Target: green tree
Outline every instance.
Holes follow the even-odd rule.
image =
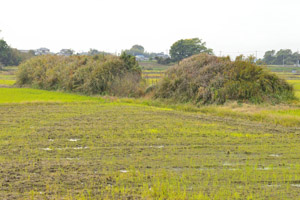
[[[289,49],[283,49],[279,50],[276,54],[276,64],[279,65],[283,64],[284,65],[291,65],[295,64],[293,62],[293,57],[292,53],[293,54],[291,50]]]
[[[273,50],[265,52],[263,59],[263,63],[264,62],[267,64],[274,64],[276,61],[275,50]]]
[[[144,52],[144,47],[140,45],[135,45],[133,46],[132,46],[131,50],[130,48],[131,51],[143,54]]]
[[[131,55],[127,54],[125,53],[127,52],[122,52],[121,56],[119,57],[124,61],[125,65],[125,66],[127,70],[140,71],[140,68],[138,62],[137,62],[135,57]]]
[[[189,57],[193,55],[201,53],[205,53],[212,54],[212,49],[210,49],[205,46],[207,44],[204,42],[202,42],[202,40],[198,38],[194,38],[190,39],[183,39],[179,40],[172,45],[170,51],[171,59],[176,62],[178,62],[185,58]]]
[[[11,65],[13,64],[12,57],[12,51],[11,49],[6,42],[2,38],[0,41],[0,63],[5,66]]]
[[[101,53],[96,49],[90,49],[88,53],[88,55],[97,55]]]
[[[293,54],[292,50],[288,49],[282,49],[278,51],[273,50],[265,52],[265,54],[262,60],[265,63],[269,65],[291,65],[298,64],[298,60],[300,59],[300,55],[298,52],[294,52]]]
[[[125,53],[131,55],[135,56],[138,55],[145,55],[145,51],[143,46],[139,45],[134,45],[130,48],[132,49],[126,50],[125,49]]]

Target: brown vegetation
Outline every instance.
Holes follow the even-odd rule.
[[[22,64],[19,68],[17,76],[17,84],[21,86],[27,86],[50,90],[62,90],[82,93],[87,94],[106,94],[122,96],[137,96],[140,92],[141,71],[134,57],[124,54],[120,57],[108,55],[104,56],[72,56],[68,57],[51,55],[35,57]]]
[[[276,103],[294,98],[293,89],[286,81],[256,65],[251,62],[251,59],[247,60],[243,60],[240,58],[233,62],[228,58],[218,58],[218,57],[205,54],[199,54],[183,60],[179,65],[171,68],[166,72],[165,76],[158,85],[155,94],[155,98],[168,98],[180,102],[188,102],[208,104],[211,103],[223,103],[228,100],[247,101],[254,103],[271,102]]]

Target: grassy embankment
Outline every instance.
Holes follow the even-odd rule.
[[[0,199],[16,198],[21,199],[91,199],[99,197],[103,199],[251,199],[298,199],[300,183],[300,171],[299,128],[300,114],[297,102],[289,105],[267,106],[228,104],[221,106],[207,106],[198,108],[191,105],[173,105],[167,102],[138,99],[101,98],[23,88],[0,88],[0,186]],[[300,84],[294,81],[296,90]]]

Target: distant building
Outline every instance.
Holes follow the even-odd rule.
[[[56,54],[58,55],[69,56],[73,55],[74,51],[70,49],[63,49],[58,53]]]
[[[45,48],[38,48],[40,49],[34,50],[36,56],[41,55],[43,55],[52,54],[49,49]]]
[[[162,51],[161,53],[158,53],[154,56],[156,57],[166,58],[164,59],[169,58],[170,58],[170,56],[166,54],[165,55]]]
[[[137,61],[145,61],[150,59],[148,58],[143,55],[137,55],[135,56]]]
[[[28,53],[32,50],[18,50],[19,52],[24,53]]]
[[[87,52],[79,52],[81,53],[77,53],[77,55],[89,55],[89,53]]]

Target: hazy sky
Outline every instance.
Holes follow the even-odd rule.
[[[300,0],[165,0],[25,0],[0,0],[1,9],[0,14],[0,37],[4,38],[11,46],[20,49],[36,49],[45,46],[55,53],[63,48],[71,48],[77,51],[87,51],[91,48],[112,52],[119,52],[123,49],[128,49],[135,44],[140,44],[149,52],[166,52],[175,41],[185,38],[198,37],[206,41],[208,47],[214,49],[215,55],[224,54],[236,55],[240,52],[245,54],[258,52],[258,57],[262,56],[264,51],[272,49],[276,50],[289,48],[295,51],[300,50]]]

